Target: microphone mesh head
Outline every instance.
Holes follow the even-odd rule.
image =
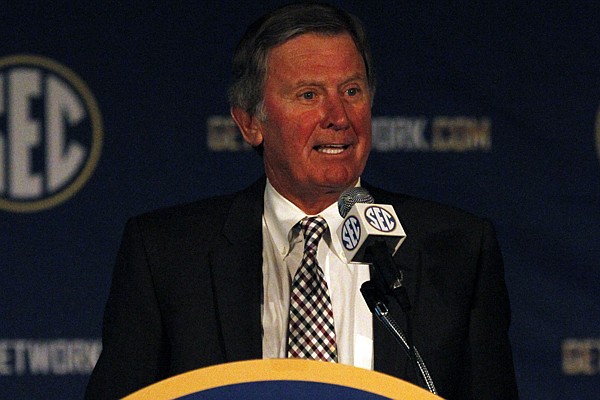
[[[348,213],[353,206],[357,203],[365,203],[370,204],[374,203],[374,199],[366,189],[362,187],[353,187],[344,191],[340,196],[338,200],[338,209],[341,216],[345,218]]]

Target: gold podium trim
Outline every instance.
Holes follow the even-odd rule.
[[[205,390],[242,383],[283,380],[288,381],[300,381],[332,384],[360,390],[392,399],[441,400],[439,397],[415,385],[382,373],[346,365],[318,361],[294,359],[265,359],[227,363],[199,369],[181,374],[156,383],[127,396],[122,400],[170,400]]]

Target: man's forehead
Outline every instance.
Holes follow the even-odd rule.
[[[355,55],[364,62],[363,57],[350,34],[344,32],[334,35],[330,35],[311,33],[306,33],[294,36],[278,45],[271,48],[267,54],[267,64],[269,69],[278,67],[278,64],[270,62],[277,57],[277,63],[284,61],[291,61],[302,67],[302,61],[308,61],[315,57],[329,54],[332,57],[342,54],[348,54]],[[329,46],[328,41],[335,42],[335,46]],[[323,67],[328,66],[329,62],[325,61]],[[348,52],[349,48],[353,49]]]
[[[282,42],[275,45],[268,49],[267,54],[267,58],[277,49],[279,49],[289,43],[295,41],[308,39],[313,38],[320,41],[329,39],[334,40],[338,39],[342,37],[346,37],[350,38],[356,49],[358,53],[359,52],[358,48],[354,39],[348,31],[342,31],[338,33],[309,32],[306,32],[294,35],[288,38]]]

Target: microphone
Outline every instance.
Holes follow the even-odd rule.
[[[351,263],[370,263],[371,280],[363,283],[360,290],[371,312],[376,316],[403,347],[416,370],[420,386],[427,388],[431,393],[438,394],[424,362],[412,342],[412,325],[409,311],[411,306],[407,291],[403,284],[403,272],[397,268],[392,257],[407,237],[392,205],[374,204],[373,198],[367,190],[361,187],[353,187],[343,192],[338,199],[338,209],[344,220],[338,230],[347,260]],[[388,313],[387,296],[393,297],[406,315],[407,334],[406,335]]]
[[[373,198],[367,190],[361,187],[354,187],[348,189],[341,194],[338,201],[338,209],[344,220],[342,224],[338,229],[338,235],[341,239],[346,259],[352,263],[372,263],[368,249],[373,247],[376,242],[384,242],[388,252],[393,256],[406,237],[405,232],[395,212],[393,206],[384,204],[374,204]]]
[[[392,258],[406,237],[405,231],[399,221],[393,206],[384,204],[374,204],[374,200],[367,190],[361,187],[355,187],[346,190],[340,196],[338,202],[338,210],[345,219],[338,229],[338,234],[341,239],[346,259],[351,263],[365,263],[370,264],[371,280],[377,291],[386,296],[392,296],[398,303],[404,311],[410,310],[411,306],[405,289],[402,284],[403,278],[403,272],[397,267]]]

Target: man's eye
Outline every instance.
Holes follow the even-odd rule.
[[[302,98],[306,100],[310,100],[314,99],[315,95],[315,93],[313,92],[306,92],[302,94]]]
[[[347,94],[350,96],[355,96],[359,93],[359,89],[357,88],[351,88],[347,90]]]

